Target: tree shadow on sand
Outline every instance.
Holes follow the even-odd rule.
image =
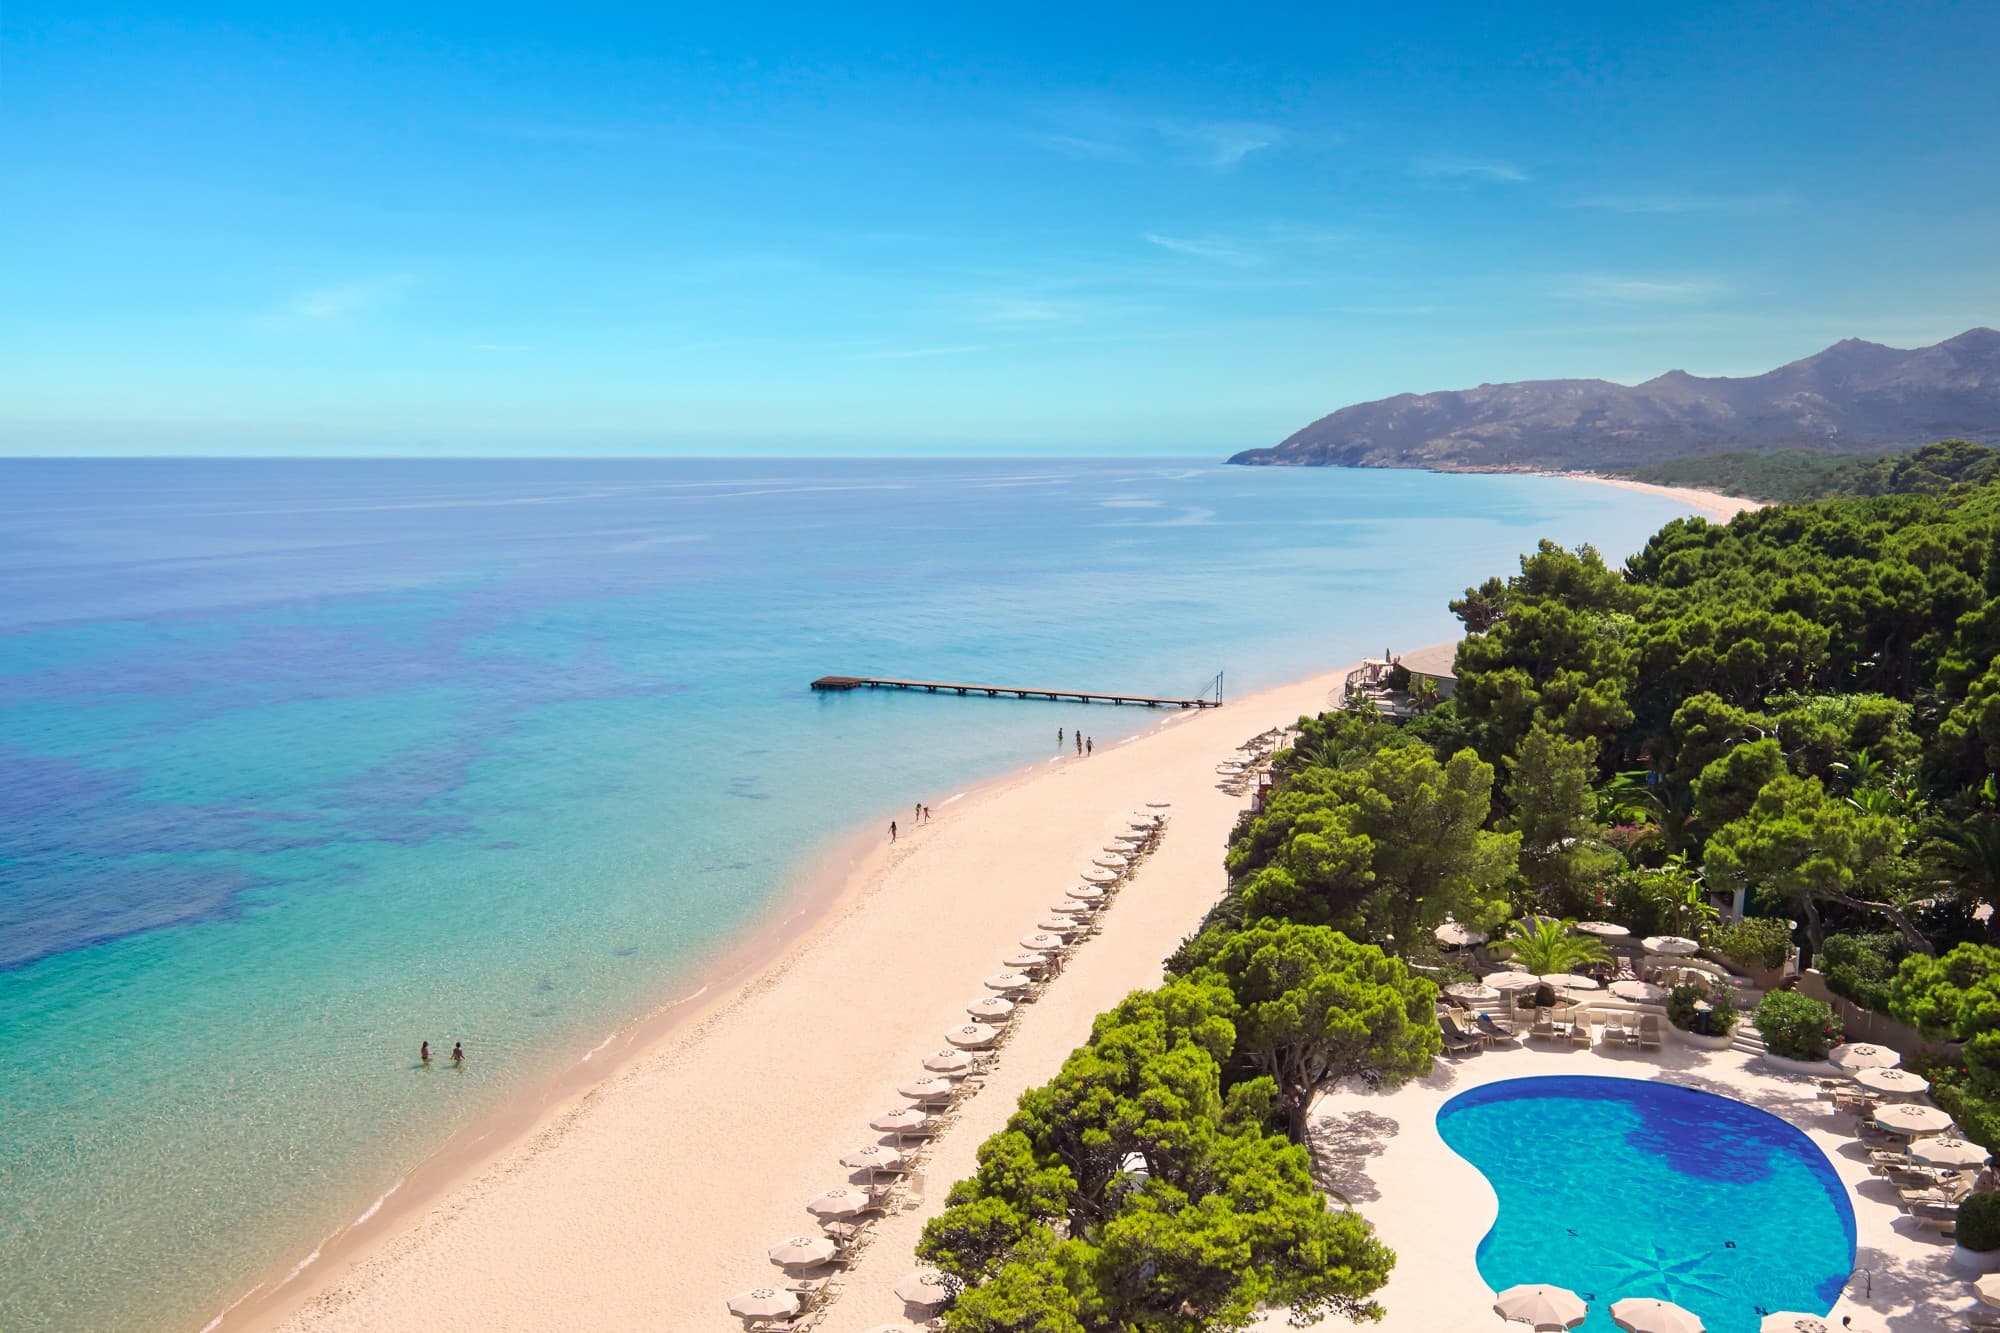
[[[1324,1190],[1352,1204],[1375,1201],[1382,1196],[1367,1170],[1370,1160],[1385,1153],[1389,1142],[1400,1130],[1399,1121],[1367,1110],[1326,1111],[1311,1116],[1308,1121],[1307,1134],[1316,1182]]]

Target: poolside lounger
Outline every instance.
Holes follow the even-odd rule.
[[[1556,1036],[1553,1013],[1550,1009],[1537,1008],[1530,1032],[1530,1038],[1552,1037]]]
[[[1572,1047],[1588,1048],[1593,1044],[1592,1015],[1588,1009],[1578,1009],[1572,1021],[1571,1041]]]
[[[1910,1216],[1919,1226],[1949,1235],[1955,1233],[1956,1205],[1920,1202],[1910,1206]]]
[[[1447,1012],[1439,1016],[1440,1027],[1446,1049],[1453,1052],[1482,1049],[1484,1044],[1481,1038],[1464,1032]]]
[[[1483,1011],[1475,1014],[1475,1027],[1480,1034],[1490,1042],[1512,1042],[1519,1035],[1511,1025],[1499,1023]]]
[[[1662,1042],[1659,1019],[1656,1015],[1648,1015],[1641,1016],[1638,1044],[1643,1049],[1660,1049]]]
[[[2000,1311],[1976,1309],[1968,1312],[1966,1316],[1968,1327],[1976,1329],[2000,1329]]]

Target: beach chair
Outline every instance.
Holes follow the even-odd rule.
[[[1641,1015],[1638,1044],[1641,1049],[1658,1049],[1663,1045],[1658,1015]]]
[[[1446,1051],[1457,1053],[1469,1050],[1476,1051],[1483,1048],[1482,1038],[1465,1033],[1448,1013],[1441,1013],[1438,1018]]]
[[[1593,1016],[1589,1009],[1579,1009],[1574,1012],[1571,1030],[1571,1044],[1573,1048],[1589,1048],[1593,1041]]]
[[[1918,1202],[1909,1208],[1909,1214],[1920,1227],[1950,1236],[1955,1234],[1956,1216],[1956,1205],[1927,1202]]]
[[[1510,1043],[1516,1040],[1518,1033],[1513,1026],[1498,1022],[1484,1012],[1475,1014],[1475,1027],[1479,1034],[1490,1043]]]
[[[1966,1313],[1967,1324],[1968,1328],[1992,1330],[2000,1328],[2000,1311],[1975,1309]]]
[[[1555,1038],[1554,1013],[1548,1008],[1536,1008],[1529,1035],[1531,1040],[1538,1038]]]

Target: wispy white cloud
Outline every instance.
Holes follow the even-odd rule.
[[[1132,110],[1085,104],[1044,111],[1052,127],[1028,136],[1029,142],[1073,160],[1104,162],[1171,161],[1217,173],[1231,172],[1254,155],[1275,149],[1299,137],[1284,127],[1260,120],[1211,118],[1137,113]]]
[[[990,350],[990,344],[955,345],[885,350],[855,353],[850,356],[849,360],[900,360],[966,354]]]
[[[1619,275],[1587,274],[1570,278],[1555,294],[1569,300],[1631,304],[1694,305],[1714,300],[1727,290],[1726,285],[1716,278],[1700,275]]]
[[[1165,117],[1157,123],[1159,133],[1186,153],[1196,165],[1217,172],[1232,171],[1251,155],[1277,147],[1286,137],[1282,127],[1262,122],[1223,120],[1189,120]]]
[[[1233,241],[1209,237],[1178,237],[1156,233],[1146,233],[1143,238],[1151,244],[1177,254],[1223,263],[1236,267],[1252,267],[1262,262],[1262,257]]]
[[[371,310],[393,302],[405,293],[414,281],[406,275],[388,275],[350,281],[309,291],[291,300],[282,313],[286,321],[319,324],[340,323]]]
[[[1755,215],[1782,211],[1791,205],[1791,199],[1781,192],[1751,194],[1651,193],[1602,195],[1577,199],[1572,206],[1632,214],[1672,215],[1698,213],[1730,215]]]
[[[1447,154],[1432,154],[1413,159],[1411,169],[1416,175],[1431,178],[1463,180],[1510,184],[1524,183],[1530,179],[1528,174],[1513,163],[1497,159]]]

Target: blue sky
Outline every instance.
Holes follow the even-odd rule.
[[[1988,3],[1363,6],[1062,8],[187,4],[147,11],[13,0],[0,13],[0,452],[1220,452],[1266,443],[1350,400],[1523,377],[1758,372],[1849,335],[1910,346],[2000,320],[1999,7]]]

